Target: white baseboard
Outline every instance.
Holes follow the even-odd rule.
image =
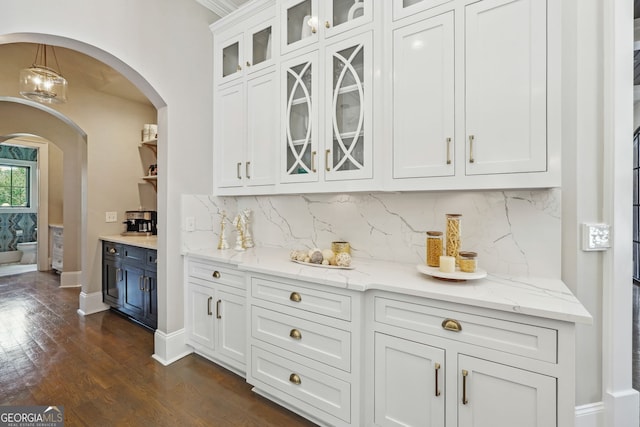
[[[640,397],[639,392],[631,388],[630,389],[604,393],[604,404],[607,409],[605,413],[603,426],[628,427],[637,427],[640,415]]]
[[[102,302],[102,292],[96,292],[88,294],[82,291],[79,296],[79,306],[78,313],[83,316],[88,315],[107,310],[110,307]]]
[[[80,287],[81,285],[80,281],[81,271],[66,271],[61,273],[60,278],[60,288],[75,287]]]
[[[576,419],[575,423],[575,427],[604,427],[604,402],[597,402],[585,405],[577,406],[575,410],[575,415]]]
[[[154,353],[152,357],[159,362],[166,366],[192,353],[193,349],[185,344],[185,330],[183,329],[168,334],[156,329],[154,336]]]

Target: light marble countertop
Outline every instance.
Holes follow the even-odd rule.
[[[148,249],[152,249],[157,250],[157,236],[154,235],[150,236],[133,236],[111,235],[105,236],[99,236],[100,240],[140,247]]]
[[[209,249],[184,251],[185,256],[234,265],[245,271],[274,275],[295,280],[307,280],[324,285],[357,291],[378,290],[393,292],[445,301],[570,322],[591,324],[593,320],[590,314],[560,279],[523,277],[512,277],[490,274],[485,278],[463,282],[449,282],[436,279],[418,272],[415,264],[411,264],[354,258],[352,262],[353,270],[326,268],[302,265],[289,260],[289,251],[277,248],[254,248],[240,253],[232,249],[224,250]]]

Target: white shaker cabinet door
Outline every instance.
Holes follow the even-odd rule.
[[[222,289],[218,289],[216,296],[216,318],[218,323],[217,338],[217,350],[220,355],[230,359],[226,362],[231,364],[238,369],[244,371],[246,362],[246,310],[245,297],[237,295],[227,292]]]
[[[546,0],[484,0],[468,5],[465,10],[466,156],[466,175],[531,172],[542,172],[546,170],[547,140],[546,113],[547,109],[547,37]]]
[[[245,183],[249,186],[270,185],[275,183],[275,178],[277,167],[277,147],[279,119],[277,81],[274,71],[263,76],[247,80],[247,160],[244,166]]]
[[[464,355],[458,355],[458,384],[458,427],[556,427],[556,378]]]
[[[245,162],[245,143],[246,121],[244,105],[245,99],[245,85],[241,83],[218,91],[216,106],[214,110],[217,116],[214,132],[214,140],[216,156],[217,174],[217,187],[234,187],[243,185],[243,178]]]
[[[452,11],[439,16],[396,29],[393,34],[393,63],[394,67],[393,100],[394,111],[393,122],[393,175],[394,179],[454,175],[454,124],[455,110],[454,87],[454,16]]]
[[[375,424],[384,427],[391,426],[440,427],[445,425],[445,395],[444,350],[415,342],[379,333],[375,333],[375,402]]]
[[[188,283],[187,288],[187,338],[191,344],[197,344],[211,350],[215,350],[215,338],[213,308],[215,304],[213,289],[193,283]]]

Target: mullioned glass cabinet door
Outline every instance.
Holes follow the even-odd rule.
[[[327,87],[331,87],[330,98],[326,100],[327,113],[326,118],[324,165],[326,180],[333,180],[372,178],[372,137],[371,133],[372,121],[372,65],[371,52],[372,34],[369,32],[333,45],[327,48]]]
[[[283,104],[284,110],[282,114],[284,127],[282,135],[284,146],[283,173],[282,182],[305,182],[316,181],[318,177],[318,114],[315,99],[318,93],[317,70],[318,55],[316,51],[311,53],[282,63],[282,72]]]

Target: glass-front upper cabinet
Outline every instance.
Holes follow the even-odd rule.
[[[286,53],[316,42],[321,38],[332,36],[355,27],[363,25],[371,21],[373,15],[372,10],[372,0],[285,0],[282,4],[281,12],[282,34],[282,52]]]
[[[244,31],[232,33],[231,37],[223,37],[222,41],[216,44],[216,60],[220,59],[220,67],[216,74],[218,84],[223,84],[249,73],[263,69],[274,64],[273,58],[278,54],[273,47],[278,45],[273,39],[276,35],[274,29],[274,19],[270,18],[250,27]]]
[[[451,2],[452,0],[393,0],[393,19],[396,20],[410,16],[418,12],[432,8],[439,5]]]
[[[283,98],[282,103],[284,107],[282,114],[284,127],[282,134],[284,140],[282,182],[303,182],[318,181],[318,111],[315,100],[318,95],[317,67],[318,59],[317,51],[299,58],[295,58],[282,63],[282,78]]]
[[[326,108],[327,114],[325,135],[326,139],[324,157],[325,180],[336,180],[370,178],[372,174],[372,138],[371,134],[372,122],[372,33],[368,32],[360,36],[327,47],[327,87],[331,87],[331,92],[327,92]]]

